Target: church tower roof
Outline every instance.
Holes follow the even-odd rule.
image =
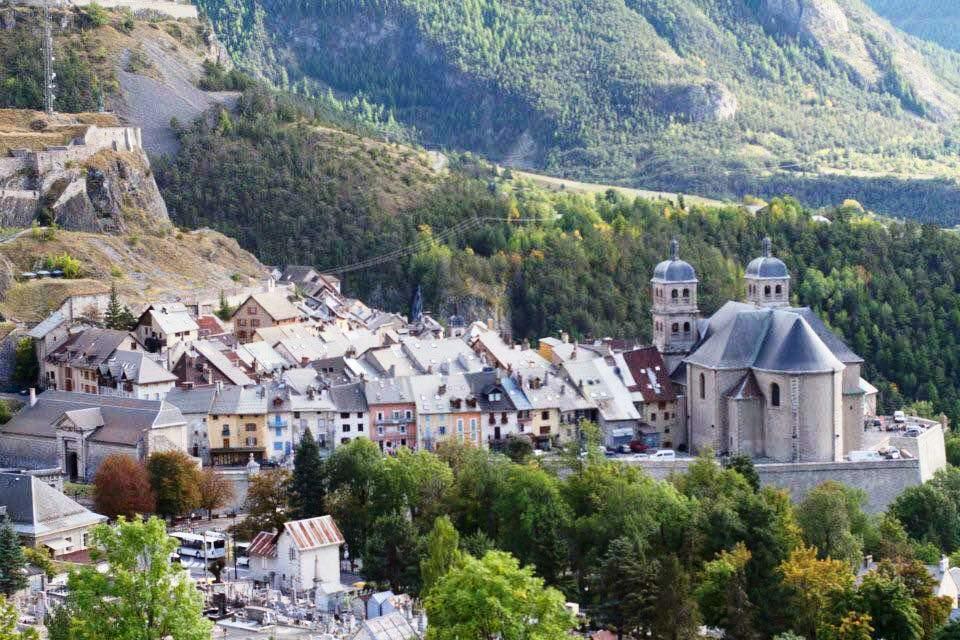
[[[670,259],[661,262],[656,266],[654,271],[653,282],[666,283],[674,283],[697,282],[697,277],[694,268],[687,262],[679,258],[679,242],[674,238],[670,244]]]

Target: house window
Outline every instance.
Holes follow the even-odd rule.
[[[683,288],[683,296],[684,298],[688,298],[690,297],[690,293],[689,289],[685,288],[684,290]]]
[[[441,425],[438,430],[440,436],[446,435],[446,427]]]
[[[406,446],[406,439],[401,439],[400,441],[400,445],[402,446]]]
[[[678,298],[678,290],[674,289],[672,290],[671,291],[671,297],[674,301],[675,300]]]
[[[245,430],[248,432],[256,432],[258,426],[254,423],[247,423],[245,426]]]
[[[542,411],[541,414],[541,418],[544,422],[545,421],[549,420],[549,411]]]
[[[771,383],[770,389],[771,403],[773,407],[779,407],[781,403],[780,390],[780,386],[776,383]]]
[[[227,449],[231,448],[231,442],[229,438],[224,438],[223,441],[223,448]]]
[[[230,429],[229,425],[223,425],[222,430],[222,436],[229,436],[230,434]]]
[[[691,328],[691,326],[689,322],[685,322],[683,326],[683,329],[684,333],[689,333]]]
[[[406,425],[400,425],[399,430],[400,433],[405,434],[406,432]]]
[[[355,414],[357,418],[361,418],[363,417],[363,413],[362,412],[359,412]]]
[[[346,412],[346,413],[343,412],[339,414],[342,419],[346,419],[350,418],[350,413]]]
[[[247,308],[247,311],[248,315],[257,315],[258,311],[257,307],[253,305],[252,305]]]
[[[293,561],[296,560],[296,550],[292,545],[289,549],[289,560]]]
[[[406,410],[405,413],[405,419],[410,420],[412,419],[412,411],[410,410]]]
[[[250,447],[254,447],[257,446],[257,438],[255,437],[247,437],[246,440],[246,446]]]
[[[706,386],[705,383],[705,377],[702,372],[699,376],[699,394],[701,399],[705,399]]]
[[[378,421],[382,421],[383,419],[383,413],[381,412],[377,412],[377,419]]]
[[[384,433],[384,427],[382,426],[378,426],[377,429],[377,433],[382,436]]]
[[[295,419],[299,419],[301,416],[300,417],[300,412],[294,412],[294,414],[293,414]]]
[[[345,424],[342,426],[342,430],[345,434],[346,433],[350,432],[351,429],[349,424]]]
[[[457,429],[458,433],[463,433],[463,420],[458,418],[457,423]]]
[[[357,424],[356,427],[356,431],[359,433],[363,431],[363,424]]]
[[[677,334],[675,333],[679,333],[679,323],[672,323],[671,328],[672,333]]]
[[[657,418],[657,414],[655,413],[651,413],[650,420],[651,418],[651,422],[656,422]]]

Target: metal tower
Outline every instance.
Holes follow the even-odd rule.
[[[55,101],[56,97],[54,91],[56,87],[55,82],[56,75],[53,69],[55,59],[54,54],[52,20],[49,6],[58,4],[56,0],[52,0],[49,2],[45,2],[43,6],[43,56],[44,78],[44,109],[48,115],[52,115],[54,112]]]

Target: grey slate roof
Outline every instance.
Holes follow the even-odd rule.
[[[65,413],[89,409],[99,410],[103,423],[90,438],[96,442],[126,446],[136,446],[143,432],[156,426],[184,424],[184,419],[178,408],[164,401],[154,401],[61,391],[49,390],[38,395],[35,406],[26,406],[5,425],[0,426],[0,435],[15,435],[56,438],[55,424]]]
[[[782,261],[775,257],[765,257],[757,257],[749,263],[746,270],[746,276],[750,278],[755,278],[764,279],[768,278],[773,279],[781,279],[790,278],[788,270],[786,266]]]
[[[176,388],[167,393],[166,400],[169,404],[176,406],[184,415],[199,414],[209,414],[216,395],[216,387],[206,387],[208,388],[188,389],[182,389]]]
[[[864,359],[853,351],[842,339],[829,329],[823,321],[813,310],[808,307],[790,308],[785,310],[801,315],[821,339],[839,360],[845,364],[856,364],[863,363]]]
[[[760,309],[744,303],[727,302],[709,321],[705,335],[685,361],[712,369],[755,369],[778,372],[807,373],[838,371],[843,369],[843,363],[806,320],[805,315],[789,309]],[[834,336],[835,341],[842,346],[842,341]]]
[[[106,517],[93,513],[36,477],[24,474],[0,473],[0,505],[4,506],[14,528],[18,533],[36,536],[48,534],[84,526],[90,526],[105,521]]]
[[[30,330],[28,336],[35,339],[41,339],[66,321],[65,316],[59,311],[55,311],[49,316]]]
[[[418,637],[415,630],[399,611],[394,611],[382,616],[364,621],[351,640],[414,640]]]
[[[106,329],[90,328],[71,337],[47,357],[49,361],[80,368],[92,369],[97,367],[108,359],[129,336],[128,332]]]
[[[655,267],[653,281],[666,283],[675,282],[695,282],[697,279],[695,271],[691,265],[685,261],[678,259],[672,259],[661,262]]]
[[[331,399],[337,411],[346,412],[362,413],[368,411],[368,404],[366,396],[364,392],[364,384],[362,381],[343,385],[338,385],[330,387],[330,393]]]
[[[502,380],[511,380],[505,376],[498,380],[498,373],[493,371],[482,371],[463,374],[471,390],[478,400],[479,410],[486,412],[511,412],[517,410],[510,393],[510,390]],[[489,400],[490,394],[500,391],[500,400]]]
[[[110,358],[99,366],[101,374],[110,376],[117,380],[124,379],[140,385],[176,381],[177,377],[152,360],[143,351],[136,351],[116,350]]]
[[[267,397],[262,388],[243,388],[235,386],[227,386],[218,391],[210,411],[213,415],[259,415],[267,413]]]

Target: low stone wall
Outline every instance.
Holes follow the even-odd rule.
[[[898,436],[892,436],[888,439],[890,445],[899,449],[907,451],[915,458],[920,461],[920,472],[922,480],[926,481],[932,478],[936,471],[946,466],[945,446],[943,430],[939,425],[934,425],[915,438],[910,438]]]
[[[901,492],[909,487],[919,485],[924,481],[921,468],[921,461],[917,459],[860,462],[790,463],[763,463],[755,465],[762,485],[774,486],[786,490],[794,501],[801,501],[810,490],[826,481],[831,480],[865,491],[868,499],[864,509],[869,513],[883,512]],[[636,462],[651,476],[658,479],[666,479],[673,473],[683,473],[694,460],[690,459],[674,460],[645,460]]]

